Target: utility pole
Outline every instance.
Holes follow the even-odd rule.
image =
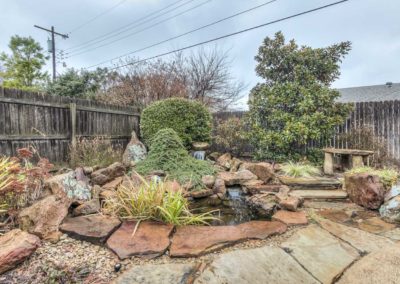
[[[64,39],[66,39],[70,37],[66,34],[63,34],[56,32],[55,33],[54,26],[51,26],[51,29],[47,29],[36,25],[34,25],[34,27],[51,33],[51,46],[52,60],[53,78],[53,82],[56,78],[56,58],[55,39],[55,35],[61,36]]]

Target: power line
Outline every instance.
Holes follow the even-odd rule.
[[[121,1],[115,5],[106,10],[101,13],[97,15],[85,22],[71,30],[68,34],[70,34],[78,30],[79,30],[90,23],[110,12],[128,0],[123,0]]]
[[[133,51],[111,59],[103,61],[97,64],[87,67],[88,68],[92,68],[117,59],[143,51],[148,49],[162,44],[193,33],[217,24],[233,18],[244,14],[255,10],[278,1],[279,0],[272,0],[262,4],[237,13],[232,15],[213,22],[211,23],[197,28],[176,36],[167,39],[150,45]]]
[[[91,39],[87,41],[77,45],[67,48],[66,50],[76,49],[89,44],[90,43],[94,41],[96,41],[96,42],[100,39],[106,37],[115,33],[121,30],[125,30],[124,31],[117,33],[119,34],[124,32],[130,29],[137,27],[139,25],[137,25],[133,27],[129,27],[148,18],[161,12],[170,8],[183,1],[185,0],[179,0],[161,9],[157,10],[142,17],[136,20],[118,28],[104,34]],[[162,14],[157,16],[156,18],[166,14],[172,11],[188,4],[196,0],[190,0],[178,6],[173,9],[163,13]]]
[[[114,43],[122,40],[137,34],[152,28],[168,21],[178,17],[189,12],[198,8],[214,0],[207,0],[199,4],[174,15],[163,20],[155,23],[142,29],[126,35],[122,37],[116,39],[110,42],[106,43],[87,49],[88,50],[78,51],[77,53],[71,52],[73,53],[69,54],[68,58],[72,57],[92,51],[102,47],[107,46]],[[107,39],[104,39],[99,42],[106,40]]]
[[[178,49],[164,53],[133,62],[132,62],[111,68],[108,70],[113,70],[132,65],[138,64],[143,62],[161,57],[182,51],[209,43],[213,42],[240,34],[257,29],[270,25],[297,17],[314,12],[346,2],[350,0],[343,0],[332,3],[309,10],[289,16],[282,18],[266,23],[235,32],[205,41],[191,45]],[[86,69],[88,68],[83,68]]]

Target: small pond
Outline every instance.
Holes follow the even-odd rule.
[[[245,200],[246,196],[242,190],[240,186],[236,186],[227,188],[227,195],[226,200],[222,201],[218,199],[206,198],[196,200],[191,203],[191,209],[195,213],[203,213],[211,211],[217,211],[212,214],[220,220],[211,221],[211,225],[233,225],[242,223],[247,222],[253,220],[268,220],[268,218],[259,216],[247,205]]]

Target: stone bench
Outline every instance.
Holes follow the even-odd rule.
[[[334,155],[336,154],[340,155],[340,163],[343,168],[348,168],[348,169],[365,166],[365,162],[368,166],[369,164],[368,157],[374,154],[374,151],[365,150],[349,149],[324,148],[323,150],[325,154],[324,163],[324,173],[328,175],[333,175],[334,171]]]

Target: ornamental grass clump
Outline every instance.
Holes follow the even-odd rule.
[[[213,211],[201,214],[194,214],[189,209],[189,202],[184,196],[182,189],[176,191],[169,188],[169,183],[152,180],[149,183],[142,178],[142,183],[138,186],[132,183],[128,186],[120,186],[116,191],[116,195],[105,200],[104,205],[104,211],[109,214],[117,216],[122,219],[139,221],[150,220],[162,222],[177,225],[189,225],[198,224],[207,225],[216,218],[212,216]]]
[[[365,166],[363,167],[358,167],[347,171],[346,174],[363,174],[365,173],[378,176],[385,187],[387,189],[389,189],[398,182],[399,172],[394,169],[391,168],[377,169],[370,167]]]
[[[306,177],[306,178],[318,176],[321,174],[320,170],[316,167],[309,164],[303,163],[297,163],[289,162],[284,164],[283,164],[281,168],[281,172],[286,176],[295,177]]]
[[[136,171],[140,174],[145,175],[155,170],[162,170],[166,172],[170,179],[178,181],[181,184],[191,183],[192,187],[197,188],[202,188],[203,185],[201,180],[204,175],[212,175],[216,172],[214,168],[208,161],[198,160],[189,155],[177,133],[172,129],[167,128],[159,131],[158,132],[151,141],[151,145],[147,158],[137,164]]]

